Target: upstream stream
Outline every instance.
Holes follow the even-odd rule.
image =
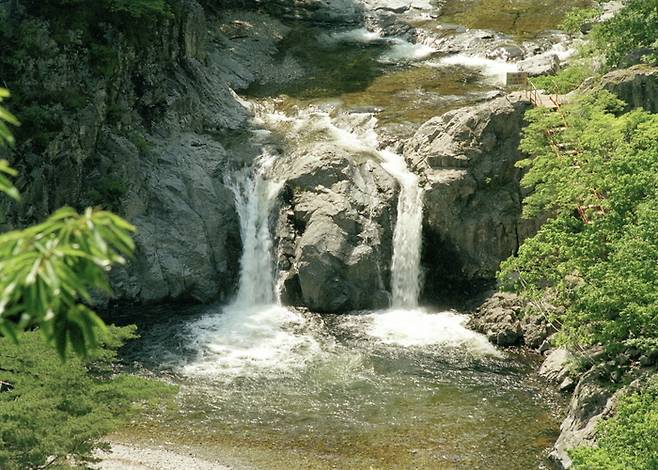
[[[141,339],[129,346],[124,355],[141,370],[181,385],[177,410],[167,410],[125,430],[120,438],[183,447],[196,455],[218,457],[237,468],[284,469],[518,469],[545,468],[547,450],[558,435],[561,401],[534,373],[540,358],[496,349],[484,337],[465,328],[466,317],[460,313],[418,306],[423,283],[420,263],[423,189],[391,142],[408,135],[425,120],[444,111],[483,100],[501,85],[501,76],[515,64],[476,55],[437,57],[431,47],[360,28],[328,30],[299,25],[283,44],[306,61],[314,73],[285,83],[255,84],[242,96],[254,111],[256,130],[250,137],[263,149],[251,167],[237,168],[224,182],[232,190],[240,220],[243,250],[239,286],[235,299],[229,305],[165,309],[142,312]],[[339,315],[322,315],[288,309],[278,301],[278,273],[275,265],[274,208],[284,182],[273,172],[280,154],[317,139],[340,146],[357,156],[376,160],[400,185],[391,269],[391,309]],[[464,0],[447,2],[443,16],[418,18],[417,25],[459,23],[470,27],[493,28],[518,37],[531,38],[558,23],[564,8],[584,2],[567,2],[547,16],[545,0]]]

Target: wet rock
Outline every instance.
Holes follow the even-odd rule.
[[[568,376],[564,378],[564,379],[560,384],[558,389],[562,392],[566,392],[570,391],[575,387],[576,383],[576,381],[571,377]]]
[[[491,341],[501,346],[525,345],[540,352],[547,351],[550,347],[549,337],[557,330],[546,320],[546,315],[534,312],[527,302],[512,293],[498,292],[488,297],[473,314],[469,322],[470,327],[488,336]]]
[[[496,293],[488,299],[485,302],[474,314],[469,321],[469,327],[486,335],[491,342],[500,346],[511,346],[523,344],[523,330],[521,322],[523,303],[515,294],[505,293]]]
[[[540,367],[539,374],[543,377],[550,381],[557,383],[563,382],[570,374],[570,371],[573,366],[573,362],[576,358],[571,352],[564,348],[558,348],[550,353],[546,358]]]
[[[538,227],[538,221],[521,220],[521,190],[519,184],[521,173],[514,165],[522,156],[518,149],[524,114],[530,105],[517,94],[477,105],[449,112],[426,122],[405,145],[404,154],[411,167],[422,176],[425,186],[425,262],[433,266],[426,279],[428,290],[437,289],[448,279],[472,280],[493,278],[501,261],[515,253],[520,243]]]
[[[523,330],[524,340],[524,344],[532,349],[536,349],[542,352],[542,345],[544,345],[552,334],[556,332],[556,328],[547,319],[547,313],[533,313],[531,309],[527,309],[521,321],[521,325]]]
[[[517,63],[520,71],[529,73],[527,74],[532,77],[542,75],[552,75],[558,72],[561,66],[558,56],[554,54],[549,54],[545,55],[540,55],[527,58]]]
[[[389,287],[392,233],[396,211],[397,183],[376,162],[366,159],[361,161],[346,151],[329,144],[320,143],[299,151],[276,169],[288,177],[285,192],[290,195],[287,205],[293,214],[288,223],[294,233],[294,250],[291,269],[285,272],[282,296],[289,304],[305,306],[316,312],[335,312],[386,307],[389,303]]]

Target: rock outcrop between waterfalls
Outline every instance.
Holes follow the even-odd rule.
[[[404,146],[404,154],[411,167],[423,178],[426,187],[424,233],[424,261],[427,267],[426,290],[430,293],[448,279],[467,281],[493,278],[501,261],[515,253],[522,240],[536,228],[534,222],[520,220],[522,194],[519,183],[521,172],[514,164],[522,157],[518,147],[524,115],[530,104],[519,95],[510,95],[472,107],[459,109],[434,118],[425,123]]]
[[[282,286],[282,300],[288,304],[307,307],[317,312],[343,312],[351,310],[382,308],[389,305],[390,262],[392,254],[392,240],[398,190],[396,181],[375,161],[367,157],[359,157],[329,144],[319,144],[292,155],[281,164],[276,172],[287,175],[287,182],[283,191],[285,202],[282,208],[277,232],[279,239],[279,268],[284,279]]]

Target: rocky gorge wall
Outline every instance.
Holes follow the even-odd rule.
[[[224,177],[236,167],[250,164],[263,150],[254,140],[254,109],[234,93],[256,82],[284,81],[304,73],[303,66],[278,47],[291,30],[280,18],[326,24],[377,25],[384,33],[432,44],[440,52],[459,52],[471,47],[478,51],[515,51],[518,60],[551,46],[555,38],[541,38],[542,45],[519,45],[499,34],[463,29],[433,37],[410,26],[404,19],[413,11],[430,8],[425,2],[400,3],[371,1],[301,2],[202,2],[182,0],[176,15],[143,25],[146,41],[110,24],[100,24],[100,34],[112,44],[104,48],[83,44],[75,29],[65,29],[68,40],[62,40],[54,21],[33,17],[20,1],[3,4],[16,29],[27,28],[39,51],[24,57],[13,73],[21,79],[10,85],[20,94],[52,95],[55,103],[37,107],[61,115],[61,124],[53,129],[37,129],[18,149],[11,162],[22,173],[17,184],[25,196],[23,204],[7,207],[9,225],[24,225],[40,219],[63,204],[79,207],[102,205],[123,215],[138,227],[136,256],[127,268],[113,272],[114,300],[141,303],[176,301],[206,302],[231,296],[235,289],[241,246],[238,221],[232,194],[224,184]],[[527,102],[517,98],[501,97],[475,107],[456,110],[428,121],[406,142],[394,143],[420,177],[425,190],[424,261],[427,299],[435,301],[456,283],[468,284],[493,278],[499,262],[514,253],[532,226],[519,221],[521,205],[517,147]],[[290,155],[279,173],[287,180],[277,232],[280,270],[284,272],[283,300],[319,311],[337,312],[386,306],[390,289],[391,240],[396,218],[397,184],[374,159],[359,161],[347,152],[320,146],[311,146]],[[60,96],[76,98],[69,105]]]
[[[53,95],[57,104],[33,106],[40,112],[61,116],[61,125],[49,133],[38,123],[30,139],[20,143],[11,163],[21,173],[17,183],[23,194],[23,203],[6,208],[9,225],[22,225],[41,219],[61,205],[80,207],[99,204],[119,212],[138,227],[136,256],[127,269],[114,271],[112,281],[115,298],[141,303],[181,300],[210,301],[233,293],[241,244],[232,193],[222,184],[226,170],[252,156],[250,148],[239,152],[227,150],[226,137],[248,130],[251,114],[231,88],[244,87],[270,65],[277,38],[285,28],[278,21],[266,16],[241,14],[242,21],[252,20],[252,35],[237,42],[230,39],[240,23],[229,16],[208,16],[198,2],[185,0],[175,18],[144,25],[149,43],[135,41],[129,33],[103,24],[103,34],[112,38],[111,63],[99,73],[94,68],[94,46],[87,47],[76,40],[54,40],[56,26],[44,19],[31,17],[18,1],[4,6],[16,29],[27,28],[39,50],[24,57],[14,73],[20,81],[7,84],[18,94]],[[59,104],[75,93],[75,107]]]

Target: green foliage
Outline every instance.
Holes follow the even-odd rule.
[[[127,193],[128,189],[127,185],[122,179],[112,176],[103,176],[94,184],[94,188],[87,193],[90,200],[91,205],[96,206],[102,206],[114,210],[119,209],[122,197]]]
[[[133,252],[134,244],[130,236],[134,229],[131,225],[112,213],[88,209],[81,216],[68,207],[57,211],[43,223],[26,229],[13,231],[0,235],[0,270],[4,274],[0,280],[0,332],[13,338],[17,336],[15,331],[37,325],[53,340],[60,355],[64,358],[68,345],[72,345],[77,353],[84,356],[88,350],[96,345],[95,330],[103,328],[103,322],[87,305],[92,302],[93,290],[110,291],[105,275],[112,265],[124,263],[124,256]]]
[[[3,193],[16,200],[19,200],[19,193],[8,178],[17,174],[9,165],[6,160],[0,160],[0,193]],[[19,125],[18,121],[10,112],[0,105],[0,146],[4,144],[14,145],[14,137],[7,124]],[[6,98],[10,96],[9,91],[0,87],[0,104]]]
[[[622,10],[615,16],[595,29],[593,36],[598,49],[604,54],[609,65],[615,67],[622,65],[624,59],[630,51],[640,48],[655,49],[646,55],[646,61],[652,63],[658,62],[658,55],[655,50],[658,46],[658,0],[630,0]]]
[[[131,18],[137,19],[141,19],[149,17],[171,16],[171,8],[167,0],[26,0],[25,3],[28,9],[33,12],[39,14],[49,14],[51,15],[59,11],[81,11],[83,10],[96,12],[115,13],[126,15]]]
[[[579,447],[570,453],[574,463],[573,470],[629,470],[655,470],[658,466],[658,376],[654,376],[646,388],[639,391],[632,392],[621,398],[615,415],[611,418],[600,423],[597,429],[597,447]]]
[[[21,333],[19,345],[0,338],[0,379],[10,390],[0,393],[0,468],[10,470],[88,468],[85,464],[91,461],[93,450],[107,447],[102,438],[142,412],[166,403],[176,389],[160,382],[123,374],[114,375],[116,351],[126,340],[134,337],[134,328],[122,328],[110,327],[108,332],[99,334],[99,348],[91,354],[87,360],[71,356],[65,364],[57,357],[39,332]]]
[[[171,9],[165,0],[105,0],[108,9],[113,12],[125,13],[134,18],[142,18],[148,16],[171,16]]]
[[[128,137],[131,143],[137,148],[141,155],[145,155],[150,151],[151,145],[141,132],[137,131],[132,131]]]
[[[531,78],[531,82],[536,88],[544,90],[552,94],[566,94],[576,89],[582,84],[584,80],[592,76],[593,73],[591,65],[583,62],[571,65],[563,69],[553,76],[548,75]]]
[[[92,293],[97,290],[110,292],[106,276],[112,265],[125,263],[124,256],[132,254],[135,246],[131,236],[135,228],[113,213],[88,209],[81,215],[70,208],[61,208],[43,223],[21,230],[15,230],[0,235],[0,334],[17,341],[19,332],[29,327],[39,326],[48,339],[54,343],[60,356],[64,359],[69,344],[80,356],[86,356],[89,351],[97,346],[96,331],[104,331],[105,324],[88,306],[92,301]],[[0,191],[17,199],[18,193],[7,177],[16,174],[5,161],[0,161]],[[11,114],[0,107],[0,122],[18,123]],[[10,131],[5,127],[6,134],[0,142],[13,142]]]
[[[528,113],[529,122],[520,147],[529,157],[518,164],[528,169],[521,184],[533,191],[525,200],[524,215],[530,217],[548,213],[551,217],[535,236],[524,243],[517,256],[502,263],[500,277],[502,288],[516,290],[532,300],[547,299],[565,309],[552,320],[562,325],[562,341],[587,345],[603,343],[611,354],[627,347],[652,348],[658,335],[658,183],[658,116],[640,110],[618,115],[624,104],[606,92],[586,96],[556,112],[538,108]]]
[[[567,12],[560,26],[565,31],[571,33],[578,33],[583,25],[597,18],[601,14],[601,10],[598,8],[574,8]]]

